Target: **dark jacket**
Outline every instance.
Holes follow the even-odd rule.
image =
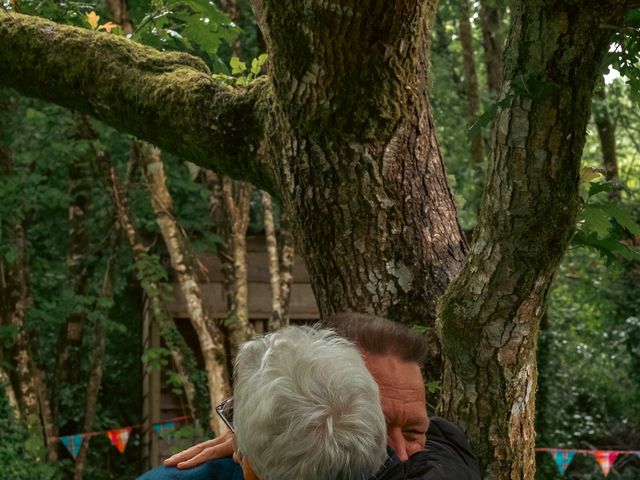
[[[439,417],[430,417],[430,423],[425,450],[412,455],[407,462],[401,462],[393,451],[389,449],[390,456],[383,467],[372,480],[480,480],[480,474],[477,460],[471,451],[464,433],[461,428]]]

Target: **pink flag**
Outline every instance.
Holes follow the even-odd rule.
[[[594,454],[597,460],[600,465],[605,476],[606,477],[609,473],[613,465],[618,454],[618,451],[599,450],[595,450]]]
[[[121,453],[125,453],[124,452],[132,430],[132,427],[123,427],[125,428],[110,430],[105,433],[115,448]]]

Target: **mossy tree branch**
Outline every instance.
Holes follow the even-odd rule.
[[[213,80],[207,67],[201,60],[184,53],[162,52],[117,36],[58,24],[41,18],[0,12],[0,83],[14,88],[20,93],[49,101],[92,116],[107,123],[124,132],[135,135],[183,158],[272,190],[273,183],[268,177],[259,153],[263,137],[263,105],[269,104],[268,83],[260,80],[246,90],[230,91]]]

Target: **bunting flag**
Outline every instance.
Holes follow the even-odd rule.
[[[67,449],[74,459],[74,461],[78,454],[84,438],[84,436],[80,434],[75,434],[77,435],[73,435],[60,437],[60,440]]]
[[[159,423],[151,425],[157,433],[160,438],[163,438],[169,441],[172,439],[173,433],[175,426],[174,422],[168,421],[170,422]]]
[[[125,428],[116,429],[107,431],[106,434],[115,448],[122,454],[124,452],[132,430],[132,427],[123,427]]]
[[[569,450],[556,450],[550,452],[554,458],[557,467],[561,475],[563,475],[575,456],[575,451]]]
[[[593,453],[597,460],[600,465],[605,476],[606,477],[609,473],[612,467],[619,452],[617,451],[601,450],[597,450]]]

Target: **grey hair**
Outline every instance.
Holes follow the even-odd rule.
[[[241,455],[246,455],[256,475],[262,480],[364,480],[373,476],[386,459],[386,427],[380,404],[378,387],[355,347],[331,330],[308,327],[288,327],[242,344],[235,363],[234,418],[237,445]]]

